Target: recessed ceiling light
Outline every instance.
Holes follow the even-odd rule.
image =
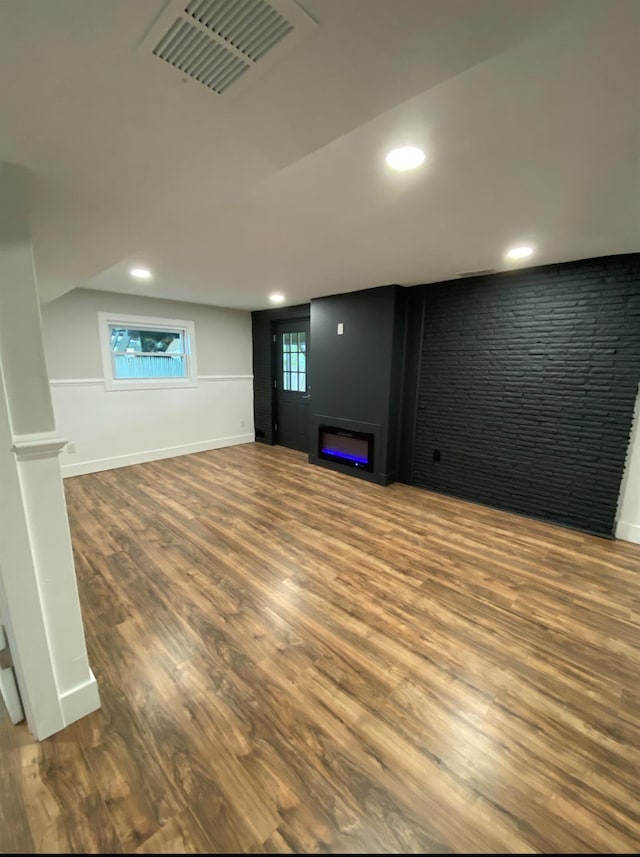
[[[152,278],[152,274],[150,270],[146,268],[139,267],[135,267],[129,270],[130,276],[136,279],[143,280],[149,280]]]
[[[507,258],[513,260],[519,260],[531,256],[533,252],[533,248],[529,246],[523,245],[524,246],[519,246],[509,249],[506,255]]]
[[[282,303],[285,299],[284,295],[280,293],[273,293],[269,295],[269,300],[274,303]]]
[[[421,149],[411,146],[404,146],[393,150],[388,153],[386,157],[386,162],[388,166],[397,171],[405,171],[413,169],[422,164],[425,159],[425,154]]]

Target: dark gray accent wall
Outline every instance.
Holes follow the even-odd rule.
[[[414,288],[413,312],[421,301],[423,321],[422,344],[419,350],[408,342],[412,367],[419,366],[415,399],[409,394],[404,398],[404,475],[411,484],[604,535],[612,535],[640,371],[640,253],[550,266]],[[415,428],[409,414],[415,409]]]
[[[252,315],[253,368],[254,380],[254,420],[256,441],[268,444],[274,444],[275,392],[273,386],[275,374],[273,343],[274,324],[279,321],[295,318],[308,318],[310,313],[309,303],[295,306],[270,310],[254,311]]]
[[[312,441],[310,462],[385,484],[397,479],[398,442],[404,344],[404,305],[402,291],[398,286],[392,285],[311,300],[311,357],[310,361],[311,405],[310,433]],[[319,459],[313,446],[320,425],[330,425],[345,429],[369,431],[374,435],[374,472],[355,471],[348,466]],[[338,336],[337,325],[344,324],[344,333]]]
[[[415,431],[417,415],[417,396],[421,367],[421,355],[424,314],[424,294],[420,288],[404,289],[404,303],[406,323],[402,377],[403,388],[400,405],[399,478],[402,482],[411,483],[413,471],[415,442]]]

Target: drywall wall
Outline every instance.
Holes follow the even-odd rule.
[[[254,441],[251,338],[251,317],[249,313],[189,303],[79,289],[67,294],[42,308],[45,350],[57,427],[71,442],[61,456],[62,474],[68,476]],[[98,324],[98,312],[187,320],[194,321],[199,381],[197,388],[107,391],[104,383]]]
[[[251,373],[251,313],[191,303],[83,289],[76,289],[42,307],[43,329],[47,365],[50,379],[73,379],[83,377],[102,377],[102,365],[98,332],[98,312],[116,312],[124,314],[191,320],[195,321],[199,372],[204,375],[234,375]]]
[[[397,478],[399,403],[402,391],[402,349],[404,334],[404,310],[401,302],[402,292],[399,286],[391,285],[377,288],[311,300],[311,339],[310,358],[311,402],[310,435],[311,439],[310,462],[383,484],[388,484]],[[318,431],[323,424],[346,430],[364,431],[374,436],[373,467],[372,472],[358,471],[341,463],[323,461],[318,453]]]

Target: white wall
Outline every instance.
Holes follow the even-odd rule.
[[[60,458],[63,475],[69,476],[246,442],[254,441],[251,324],[251,313],[181,302],[81,289],[77,289],[42,307],[45,350],[57,427],[70,441]],[[109,391],[105,389],[99,339],[98,312],[118,313],[194,321],[199,381],[198,387],[160,390]]]
[[[622,481],[616,528],[616,537],[640,544],[640,390],[636,402],[633,425],[627,457],[624,477]]]

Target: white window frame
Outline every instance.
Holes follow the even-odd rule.
[[[195,326],[193,321],[161,318],[148,316],[98,312],[98,320],[105,388],[107,391],[153,389],[168,389],[198,386],[198,380],[195,341]],[[113,353],[111,349],[110,326],[158,331],[180,331],[183,337],[185,358],[186,376],[181,378],[177,377],[157,378],[140,378],[120,379],[114,377]]]

